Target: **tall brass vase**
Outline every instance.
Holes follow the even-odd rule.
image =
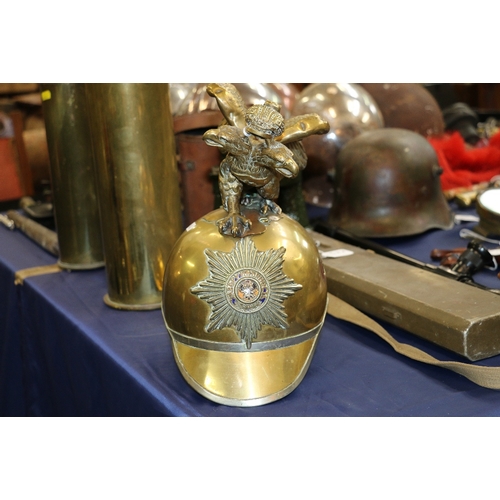
[[[56,227],[59,246],[59,265],[64,268],[75,270],[102,267],[104,263],[93,158],[84,84],[41,84],[42,106],[46,130]]]
[[[162,283],[166,261],[172,247],[182,231],[182,218],[179,183],[172,118],[170,107],[168,84],[86,84],[93,138],[94,153],[98,183],[98,191],[108,290],[104,300],[107,305],[120,309],[155,309],[161,307]]]

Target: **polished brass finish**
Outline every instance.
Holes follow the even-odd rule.
[[[326,313],[327,298],[325,274],[315,244],[301,224],[283,213],[275,201],[278,197],[281,178],[296,178],[307,161],[299,141],[310,134],[327,132],[328,124],[314,115],[302,116],[290,121],[284,119],[275,103],[268,101],[247,108],[235,87],[230,84],[209,84],[206,91],[216,99],[225,120],[219,128],[207,130],[203,137],[207,144],[217,147],[224,155],[218,172],[223,207],[210,212],[189,226],[172,249],[165,273],[162,303],[164,320],[171,337],[176,364],[189,385],[209,399],[230,406],[254,406],[269,403],[285,396],[297,387],[308,369]]]
[[[50,163],[51,182],[54,203],[55,219],[59,244],[59,263],[63,268],[75,270],[96,268],[104,266],[104,259],[99,218],[94,166],[84,84],[40,84]]]
[[[172,117],[170,110],[168,84],[87,84],[87,92],[89,101],[99,189],[100,212],[105,255],[108,292],[104,300],[107,305],[120,309],[155,309],[161,306],[162,281],[168,254],[182,230],[182,224],[179,181],[176,160]]]
[[[291,145],[313,134],[323,134],[329,131],[329,124],[314,113],[285,120],[279,112],[279,106],[269,101],[261,105],[254,105],[247,109],[241,96],[233,85],[212,83],[207,86],[207,93],[214,97],[227,123],[216,129],[208,130],[203,137],[207,144],[218,148],[226,155],[221,163],[219,173],[219,185],[222,197],[223,205],[228,214],[218,222],[221,233],[236,237],[244,237],[250,229],[252,223],[240,213],[240,208],[244,187],[255,188],[258,194],[263,200],[261,209],[264,213],[270,210],[277,214],[282,211],[275,201],[279,197],[281,179],[297,178],[301,169],[305,167],[305,161],[301,162],[298,155],[294,155]]]
[[[221,252],[230,253],[234,251],[236,242],[240,239],[225,236],[220,234],[216,223],[226,212],[221,208],[211,212],[188,228],[177,241],[169,259],[169,265],[163,293],[165,310],[169,312],[169,327],[193,338],[207,338],[213,341],[241,343],[241,339],[229,328],[218,330],[207,336],[205,329],[212,307],[194,293],[184,293],[210,276],[210,269],[205,256],[205,249],[215,249]],[[324,311],[325,288],[322,284],[322,268],[317,251],[306,230],[284,214],[279,221],[271,221],[265,231],[259,235],[251,236],[257,250],[261,252],[283,247],[287,249],[282,269],[284,274],[292,278],[298,284],[310,283],[307,290],[303,288],[286,299],[286,303],[289,314],[290,331],[282,331],[282,337],[296,334],[314,327]],[[268,340],[273,337],[274,329],[265,328],[259,335],[259,341]],[[309,251],[314,258],[307,259]],[[171,314],[173,308],[176,314]]]
[[[180,343],[174,343],[174,353],[177,364],[181,372],[191,387],[210,400],[230,406],[250,407],[270,403],[286,396],[298,386],[307,372],[315,350],[318,338],[317,336],[297,346],[283,348],[271,351],[251,351],[243,353],[225,352],[192,348]]]
[[[211,212],[188,228],[179,239],[172,251],[166,270],[163,294],[163,316],[173,341],[174,353],[179,368],[190,385],[211,400],[230,405],[241,406],[261,405],[283,397],[297,387],[307,370],[324,318],[326,307],[326,283],[323,267],[313,240],[301,225],[287,216],[271,214],[266,219],[260,216],[261,223],[265,225],[265,231],[240,239],[221,234],[216,223],[227,213],[221,208]],[[242,292],[239,299],[234,295]]]

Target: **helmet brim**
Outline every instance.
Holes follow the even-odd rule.
[[[185,379],[192,388],[211,401],[229,406],[249,407],[267,404],[287,396],[298,386],[306,374],[314,353],[322,324],[316,328],[315,335],[298,344],[271,350],[228,352],[202,349],[179,342],[171,335],[174,357],[178,367]]]

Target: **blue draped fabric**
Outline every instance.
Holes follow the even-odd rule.
[[[24,396],[23,371],[21,348],[21,342],[18,305],[19,304],[17,291],[10,270],[0,264],[0,415],[7,416],[26,415]]]
[[[14,275],[17,270],[56,263],[56,259],[17,231],[12,232],[0,226],[0,415],[7,416],[325,416],[491,416],[500,414],[500,392],[479,387],[462,376],[441,368],[425,365],[399,355],[373,333],[327,316],[309,372],[295,391],[280,401],[256,408],[234,408],[213,403],[194,392],[183,379],[174,361],[169,337],[160,311],[118,311],[105,306],[103,297],[107,291],[104,269],[76,272],[62,272],[27,278],[23,285],[14,285]],[[427,262],[431,248],[465,246],[457,227],[449,231],[430,231],[424,235],[378,241],[398,251]],[[465,361],[460,357],[413,335],[381,322],[398,340],[421,348],[439,359]],[[484,271],[476,278],[487,286],[498,287],[500,282],[492,271]],[[477,363],[500,367],[500,355]]]

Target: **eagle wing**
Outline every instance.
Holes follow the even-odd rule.
[[[325,134],[330,130],[330,126],[328,122],[324,120],[318,115],[314,113],[311,113],[290,118],[285,121],[285,127],[284,132],[275,139],[283,144],[299,141],[313,134]]]
[[[218,106],[224,117],[229,125],[235,126],[241,129],[245,128],[245,118],[246,108],[241,96],[233,84],[226,83],[211,83],[207,85],[207,93],[216,99]]]

